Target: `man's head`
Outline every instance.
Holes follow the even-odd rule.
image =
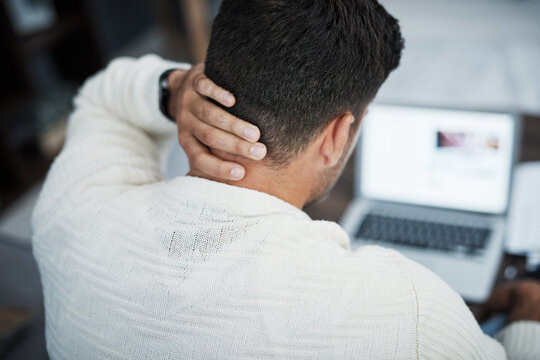
[[[365,109],[389,74],[399,64],[403,43],[398,23],[376,0],[223,0],[220,11],[214,22],[205,67],[207,76],[234,94],[238,102],[229,112],[258,126],[262,134],[261,140],[268,148],[266,166],[276,168],[285,167],[298,160],[317,139],[322,140],[316,146],[324,146],[325,131],[337,137],[334,145],[343,147],[336,150],[340,157],[328,162],[327,168],[320,171],[321,184],[325,175],[337,177],[353,143]],[[339,131],[347,132],[344,140]]]

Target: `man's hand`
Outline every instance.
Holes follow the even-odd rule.
[[[187,155],[192,169],[196,169],[214,178],[237,181],[242,179],[245,175],[245,170],[241,165],[231,162],[224,161],[212,154],[210,149],[223,151],[235,155],[239,155],[249,159],[260,160],[266,156],[266,147],[261,143],[257,143],[260,137],[260,132],[257,127],[233,116],[206,98],[210,98],[227,107],[232,107],[235,103],[234,96],[214,83],[204,75],[204,64],[198,64],[189,71],[178,70],[171,73],[168,78],[171,91],[171,96],[169,104],[169,112],[176,120],[178,128],[178,138],[180,143]]]
[[[540,282],[533,280],[521,280],[523,281],[511,282],[506,284],[495,290],[484,306],[479,321],[483,321],[496,314],[504,312],[509,313],[509,323],[520,321],[540,321]]]

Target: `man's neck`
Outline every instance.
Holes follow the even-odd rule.
[[[191,170],[188,175],[202,178],[262,192],[272,195],[285,201],[300,209],[301,209],[310,201],[310,197],[312,192],[310,178],[310,174],[305,174],[306,167],[298,166],[294,164],[283,169],[274,169],[264,166],[262,162],[248,161],[242,161],[241,163],[246,170],[246,176],[240,181],[229,181],[212,178],[201,172],[196,170]]]

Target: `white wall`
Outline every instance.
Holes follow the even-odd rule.
[[[382,102],[476,108],[491,110],[513,110],[540,115],[540,1],[534,0],[381,0],[388,11],[400,20],[406,41],[406,48],[401,66],[389,79],[380,91],[377,101]]]

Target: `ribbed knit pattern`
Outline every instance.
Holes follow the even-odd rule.
[[[512,355],[512,358],[523,360],[536,360],[540,359],[540,327],[537,322],[527,321],[522,321],[509,325],[498,333],[495,338],[505,345],[508,353]]]
[[[336,223],[311,220],[304,212],[268,194],[192,177],[180,177],[166,181],[163,170],[168,147],[175,139],[176,127],[158,112],[158,76],[166,69],[188,65],[168,63],[152,55],[138,60],[121,58],[86,83],[75,100],[76,109],[70,118],[66,145],[51,167],[33,215],[33,249],[41,272],[45,298],[47,346],[52,359],[458,359],[505,359],[505,351],[495,339],[484,336],[462,299],[435,275],[394,251],[376,247],[364,247],[351,253],[347,236]],[[538,323],[523,329],[525,342],[529,333],[538,334]],[[511,340],[514,332],[506,332],[503,341]]]

